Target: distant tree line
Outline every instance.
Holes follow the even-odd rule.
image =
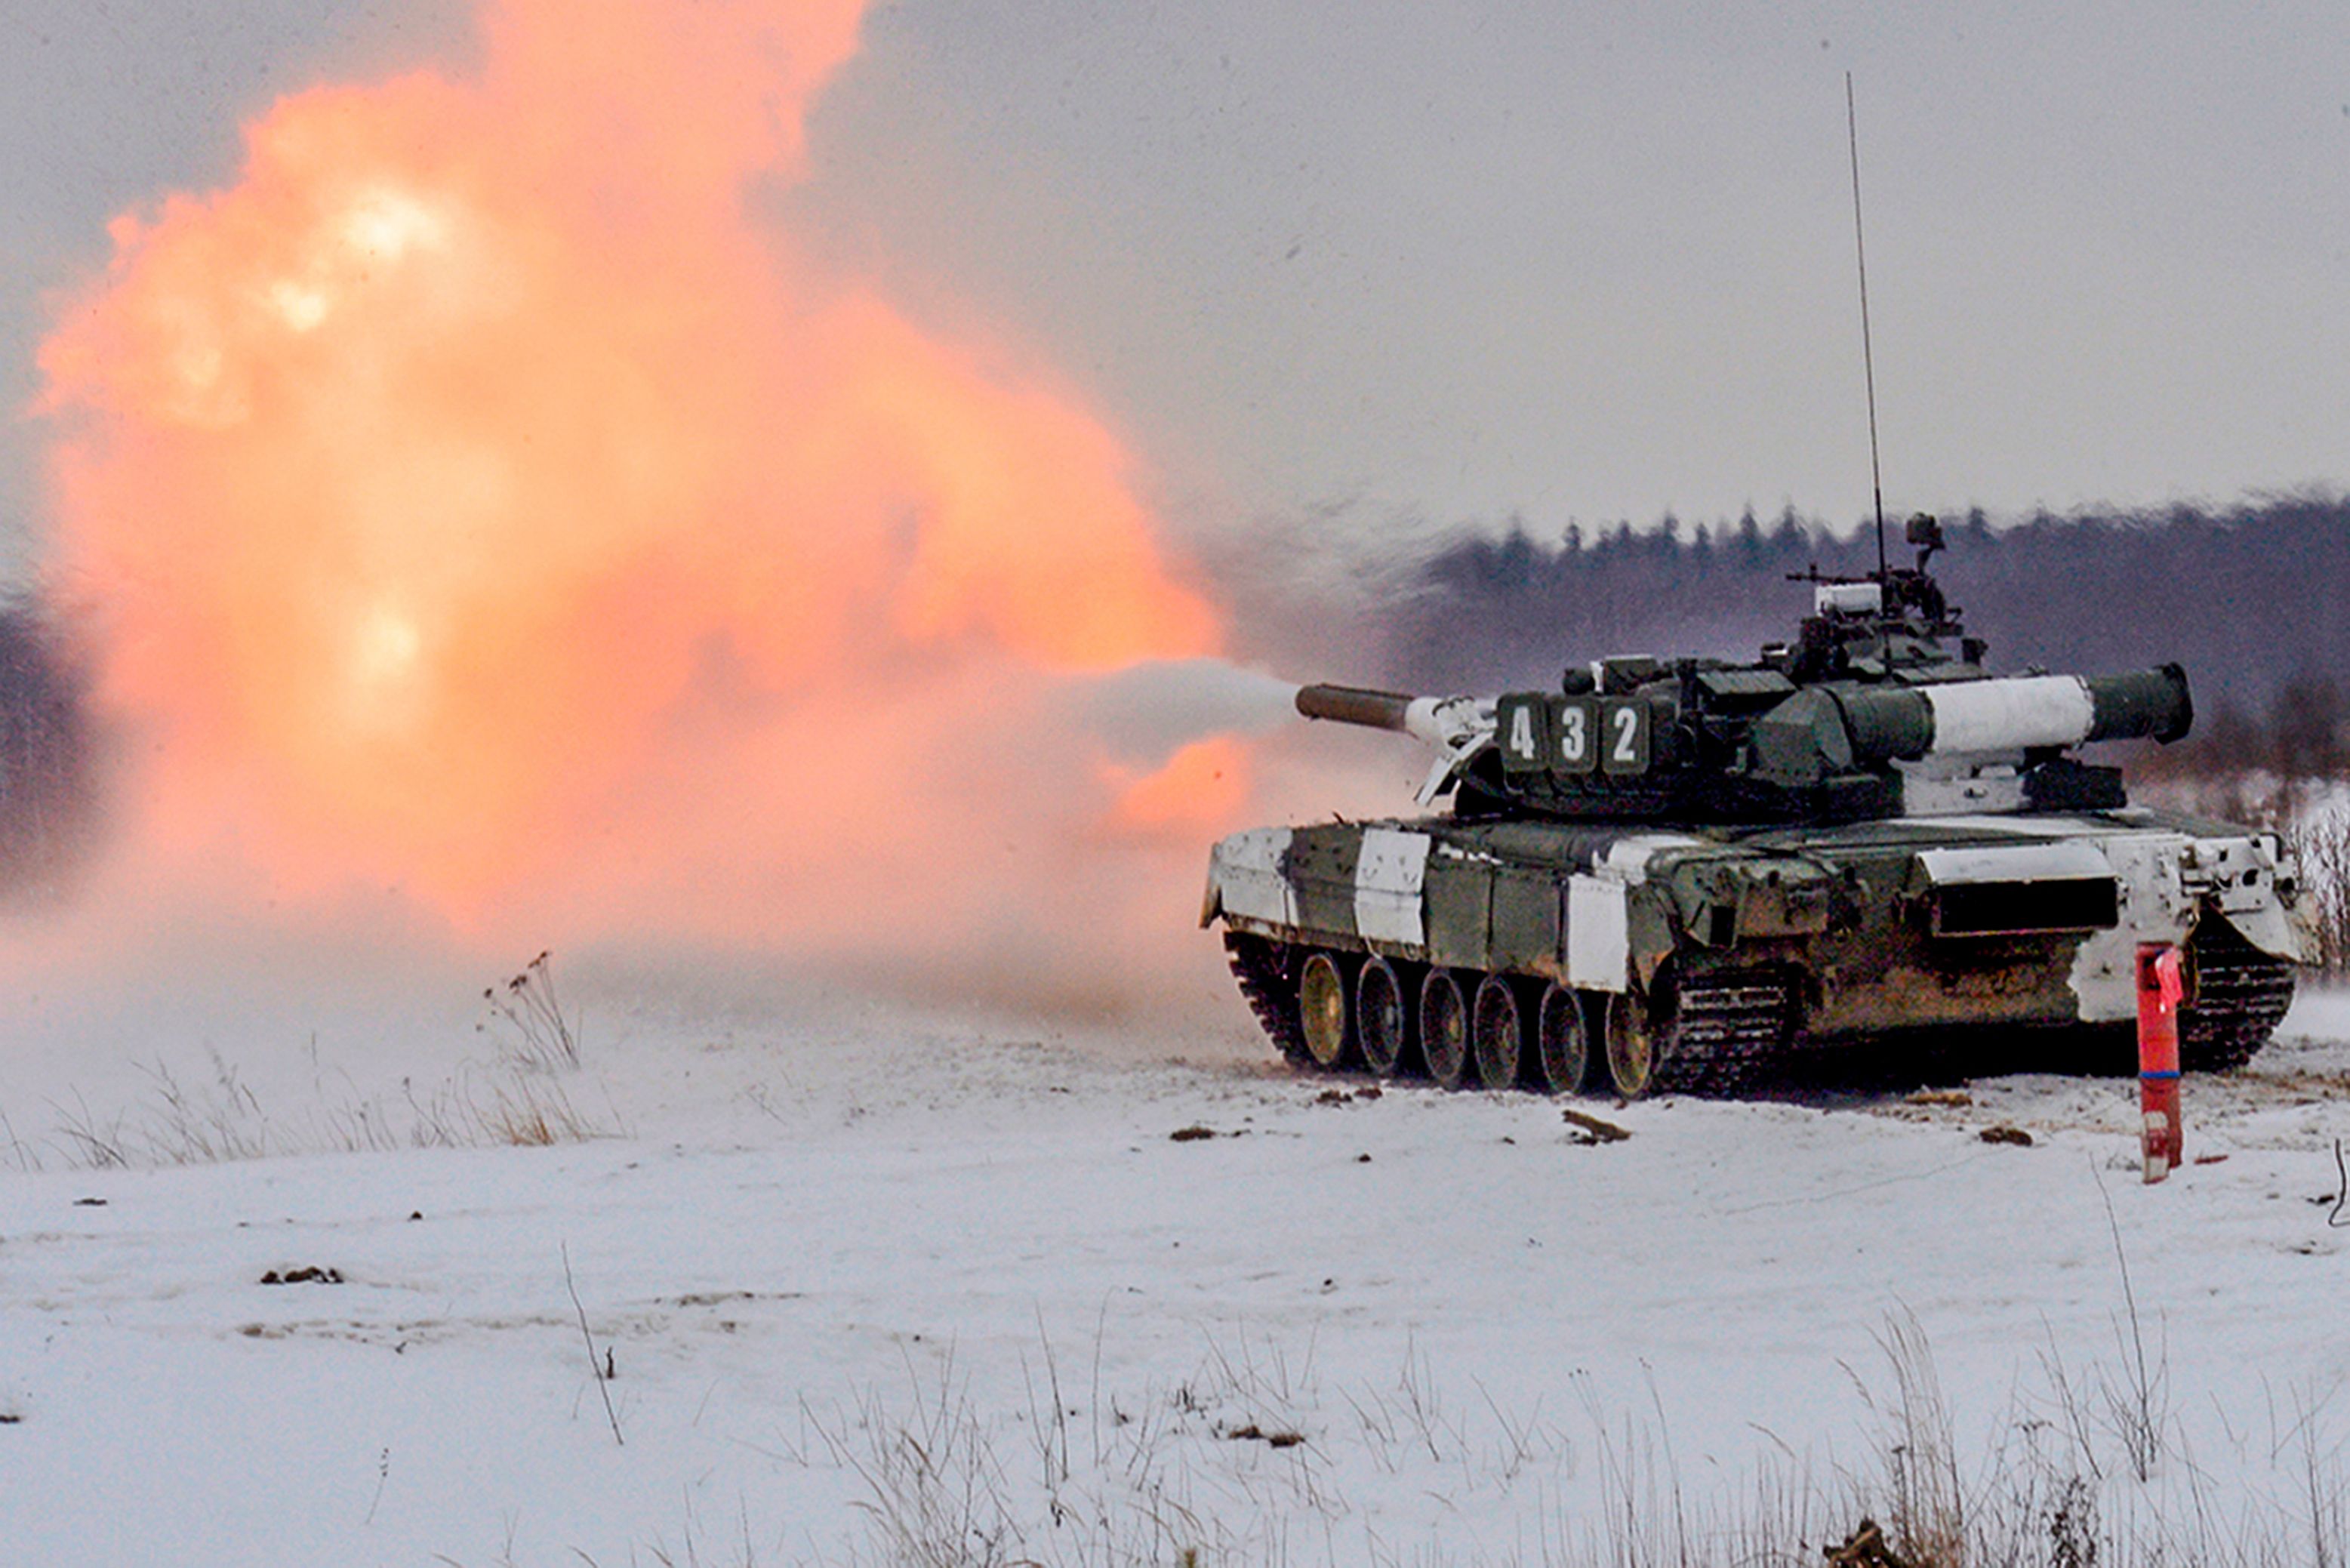
[[[57,892],[88,846],[98,813],[97,745],[88,708],[85,668],[57,624],[36,600],[21,597],[0,604],[0,902],[36,898]]]
[[[2284,782],[2350,778],[2350,705],[2342,684],[2331,674],[2299,673],[2279,684],[2262,706],[2242,706],[2227,696],[2203,701],[2194,732],[2182,743],[2146,754],[2137,766],[2149,777],[2220,778],[2255,770]]]
[[[1998,529],[1979,510],[1942,520],[1950,545],[1932,568],[1973,633],[1989,640],[1993,668],[2102,672],[2175,661],[2189,668],[2206,746],[2282,768],[2342,772],[2350,686],[2350,499],[2295,494],[2215,510],[2181,505],[2153,512],[2040,515]],[[1866,574],[1877,564],[1872,531],[1838,535],[1788,508],[1767,522],[1754,515],[1691,527],[1669,516],[1656,527],[1562,528],[1546,537],[1520,522],[1500,537],[1464,537],[1433,552],[1385,617],[1385,678],[1409,690],[1485,690],[1552,681],[1564,665],[1610,653],[1702,654],[1748,659],[1763,643],[1785,639],[1810,606],[1810,588],[1786,580],[1791,573]],[[1897,516],[1888,523],[1893,563],[1909,564]]]

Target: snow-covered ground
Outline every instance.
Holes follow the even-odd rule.
[[[1937,1374],[1963,1480],[1979,1485],[1997,1443],[2041,1443],[2064,1469],[2093,1461],[2103,1516],[2193,1514],[2307,1542],[2313,1511],[2341,1510],[2339,1447],[2350,1431],[2350,1243],[2334,1149],[2350,1132],[2350,998],[2306,998],[2252,1070],[2188,1087],[2189,1166],[2160,1188],[2138,1182],[2132,1082],[2011,1076],[1916,1105],[1898,1094],[1829,1104],[1581,1103],[1631,1136],[1595,1144],[1547,1100],[1307,1082],[1267,1064],[1232,1002],[1200,1025],[997,1026],[865,1004],[582,981],[582,1065],[523,1068],[518,1032],[465,1024],[387,1070],[363,1022],[304,1040],[292,1003],[266,1030],[192,1025],[147,1055],[72,1055],[86,1018],[32,1033],[0,1076],[0,1562],[39,1564],[972,1562],[1334,1563],[1535,1562],[1751,1516],[1763,1490],[1842,1532],[1892,1445],[1931,1443]],[[365,1147],[424,1136],[474,1142],[514,1106],[538,1106],[598,1136],[542,1147]],[[2126,1453],[2135,1410],[2158,1428],[2154,1481],[2139,1486]]]

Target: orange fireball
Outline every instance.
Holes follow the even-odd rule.
[[[821,276],[742,203],[746,181],[796,172],[809,100],[854,52],[859,5],[815,0],[721,0],[659,8],[484,0],[478,76],[419,75],[286,97],[247,130],[247,162],[234,186],[118,220],[110,270],[68,307],[40,355],[60,433],[54,458],[57,564],[103,607],[102,700],[146,744],[132,798],[155,845],[231,844],[285,893],[390,881],[463,915],[563,866],[629,867],[615,883],[654,887],[697,803],[740,815],[723,855],[786,874],[815,832],[847,842],[937,817],[972,836],[964,787],[899,755],[862,758],[849,790],[810,783],[844,711],[911,753],[948,734],[949,753],[999,736],[1035,680],[1214,649],[1218,618],[1170,566],[1118,438],[1042,379],[1011,377],[923,331],[854,280]],[[1130,819],[1163,823],[1232,804],[1205,761],[1182,759],[1122,807]],[[1041,784],[1066,820],[1111,809],[1100,770],[1069,766]],[[1040,797],[1013,771],[1002,813],[1035,815]],[[691,899],[677,878],[646,899]],[[707,825],[684,835],[708,858]]]

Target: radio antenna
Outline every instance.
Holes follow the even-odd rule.
[[[1856,244],[1868,417],[1879,582],[1889,587],[1873,366],[1873,350],[1870,331],[1853,77],[1849,69],[1846,73],[1848,140],[1855,213]]]

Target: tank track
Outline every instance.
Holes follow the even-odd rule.
[[[1679,990],[1674,1021],[1655,1069],[1654,1092],[1718,1098],[1737,1097],[1764,1088],[1790,1062],[1794,997],[1787,979],[1776,975],[1735,971],[1687,982]],[[2221,1072],[2242,1066],[2264,1045],[2289,1007],[2296,988],[2293,966],[2251,947],[2232,931],[2199,936],[2196,944],[2197,1002],[2180,1012],[2181,1065],[2189,1072]],[[1224,939],[1231,971],[1265,1034],[1291,1064],[1314,1068],[1296,1011],[1295,973],[1297,948],[1258,936],[1227,932]]]
[[[2207,927],[2197,933],[2192,948],[2196,974],[2196,1002],[2179,1012],[2181,1067],[2191,1072],[2221,1072],[2242,1066],[2264,1045],[2288,1009],[2294,994],[2295,976],[2291,964],[2258,950],[2230,929],[2214,932]]]
[[[1295,949],[1261,937],[1227,931],[1224,938],[1229,965],[1241,991],[1266,1034],[1292,1064],[1314,1066],[1297,1012],[1294,957]]]
[[[1673,1025],[1655,1073],[1656,1092],[1729,1098],[1750,1092],[1785,1065],[1791,1029],[1792,994],[1783,977],[1750,972],[1730,972],[1686,983],[1679,990]]]
[[[1709,977],[1683,987],[1678,999],[1674,1025],[1656,1070],[1654,1091],[1723,1098],[1749,1093],[1785,1066],[1793,1010],[1790,985],[1783,976],[1741,971]],[[1258,936],[1227,932],[1224,939],[1229,964],[1239,988],[1266,1035],[1292,1064],[1319,1071],[1306,1046],[1297,1012],[1295,971],[1300,948]]]

